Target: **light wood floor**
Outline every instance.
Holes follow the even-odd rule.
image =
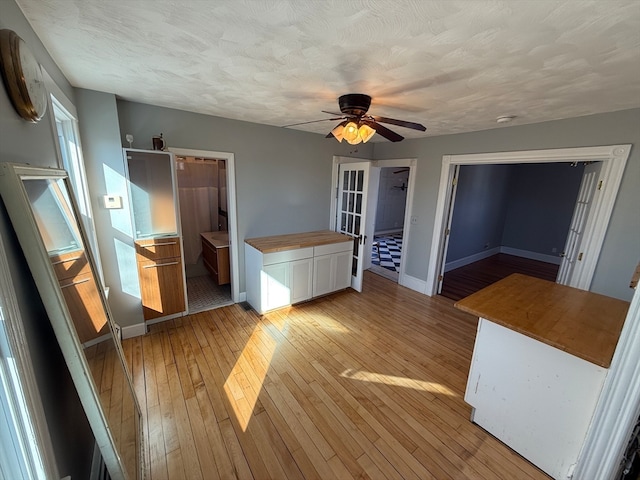
[[[407,289],[377,275],[366,273],[363,293],[348,291],[262,316],[236,305],[153,325],[148,335],[123,342],[144,416],[148,478],[158,480],[235,478],[242,479],[421,479],[526,480],[550,478],[469,420],[470,407],[462,401],[476,329],[476,318],[452,308],[452,301],[441,297],[430,298]]]

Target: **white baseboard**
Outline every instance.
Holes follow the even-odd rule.
[[[394,229],[375,231],[374,234],[375,236],[379,235],[398,234],[402,234],[403,232],[403,228],[394,228]]]
[[[496,247],[471,255],[445,264],[445,273],[449,271],[478,261],[489,257],[501,252],[501,247]]]
[[[415,291],[426,295],[427,282],[423,280],[404,274],[400,276],[398,283],[400,285]]]
[[[234,303],[241,303],[245,301],[246,301],[247,297],[246,291],[244,292],[239,292],[238,298],[236,302]]]
[[[554,255],[549,255],[540,253],[517,249],[509,247],[501,246],[500,249],[500,253],[503,253],[516,256],[544,262],[549,263],[560,265],[561,263],[561,257]]]
[[[133,325],[127,326],[121,328],[122,334],[122,338],[125,339],[131,338],[144,335],[147,333],[147,326],[145,322]]]
[[[445,273],[449,271],[453,270],[489,257],[499,253],[503,253],[516,256],[545,262],[560,265],[562,259],[558,256],[550,255],[513,248],[512,247],[500,246],[450,262],[445,264]]]

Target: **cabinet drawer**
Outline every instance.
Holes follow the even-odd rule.
[[[79,249],[79,251],[50,256],[50,260],[58,280],[63,280],[86,274],[91,273],[87,258],[83,251]]]
[[[143,308],[143,317],[148,320],[185,311],[184,282],[182,272],[182,266],[180,257],[175,257],[154,261],[138,262],[138,270]]]
[[[327,255],[340,252],[351,251],[353,248],[353,240],[348,240],[344,242],[322,245],[314,247],[314,256]]]
[[[141,240],[137,240],[135,243],[138,263],[139,262],[150,260],[156,260],[164,258],[177,257],[181,256],[180,241],[178,237],[169,237],[167,238]]]
[[[313,247],[309,247],[307,248],[303,248],[270,253],[263,254],[263,265],[269,265],[284,262],[299,260],[313,257]]]
[[[60,286],[77,333],[82,343],[92,340],[102,335],[108,333],[107,319],[100,295],[92,273],[90,272],[60,281]]]

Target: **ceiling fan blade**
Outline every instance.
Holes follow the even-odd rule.
[[[377,116],[371,116],[372,119],[377,122],[386,123],[422,131],[426,131],[426,127],[424,125],[417,123],[400,120],[385,117]]]
[[[398,142],[404,139],[404,137],[396,133],[382,125],[374,121],[366,121],[366,124],[375,130],[379,134],[392,142]]]
[[[344,117],[345,115],[345,114],[334,112],[326,111],[322,110],[322,112],[327,114],[337,116]]]
[[[296,123],[282,126],[282,128],[290,127],[295,126],[308,124],[321,122],[326,121],[333,121],[342,119],[344,117],[339,117],[337,118],[330,118],[317,120],[304,122]]]

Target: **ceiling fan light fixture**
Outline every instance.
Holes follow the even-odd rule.
[[[360,143],[361,139],[358,133],[358,125],[354,122],[350,121],[344,126],[343,135],[344,139],[351,144],[355,144]]]
[[[367,124],[362,124],[358,129],[358,133],[364,144],[372,138],[372,136],[377,132]]]
[[[332,135],[341,143],[344,137],[344,129],[345,129],[344,125],[340,124],[334,128],[331,132]]]

